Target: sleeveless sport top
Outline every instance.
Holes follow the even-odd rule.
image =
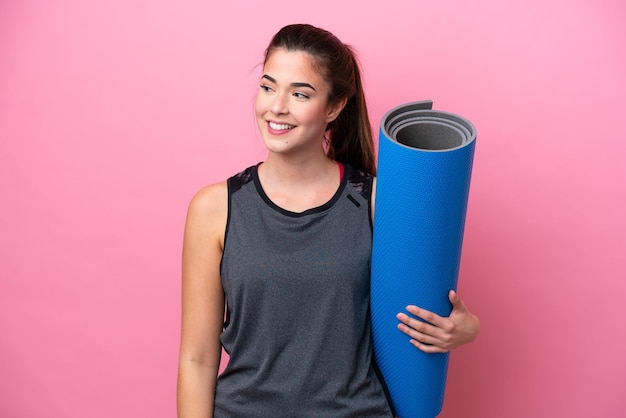
[[[373,366],[369,311],[369,288],[372,230],[370,211],[372,176],[356,170],[346,165],[339,188],[331,200],[321,206],[297,214],[276,206],[265,194],[258,179],[256,165],[228,179],[228,216],[221,273],[227,304],[227,314],[221,341],[230,358],[228,365],[217,381],[214,412],[216,417],[388,417],[392,415],[381,381]]]

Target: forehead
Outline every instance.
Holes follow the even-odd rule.
[[[263,73],[271,76],[279,82],[306,82],[318,84],[326,84],[319,71],[314,58],[308,53],[301,51],[290,51],[283,48],[277,48],[269,54],[263,68]]]

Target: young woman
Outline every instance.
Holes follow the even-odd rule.
[[[375,161],[372,135],[357,61],[352,50],[327,31],[308,25],[290,25],[277,32],[267,49],[255,109],[258,126],[268,151],[266,160],[222,182],[200,190],[190,203],[184,237],[182,334],[179,363],[178,394],[178,417],[334,417],[392,417],[382,380],[373,365],[369,315],[369,283],[375,178]],[[480,325],[454,292],[449,292],[454,312],[446,319],[412,305],[406,310],[428,322],[420,321],[398,312],[398,328],[410,337],[406,340],[425,352],[444,352],[475,339]],[[218,372],[222,347],[231,355],[228,366],[218,378]]]

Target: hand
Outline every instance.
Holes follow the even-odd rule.
[[[413,315],[420,318],[426,322],[413,318],[404,313],[397,313],[397,319],[402,322],[397,327],[411,338],[410,342],[417,348],[427,353],[444,353],[474,340],[479,332],[480,326],[479,319],[468,310],[455,291],[451,290],[449,294],[449,299],[453,306],[452,312],[449,317],[442,317],[432,312],[413,305],[406,306],[406,310]]]

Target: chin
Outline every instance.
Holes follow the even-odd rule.
[[[288,139],[276,138],[264,138],[264,144],[267,150],[271,152],[279,153],[283,153],[288,151],[292,149],[291,143]]]

